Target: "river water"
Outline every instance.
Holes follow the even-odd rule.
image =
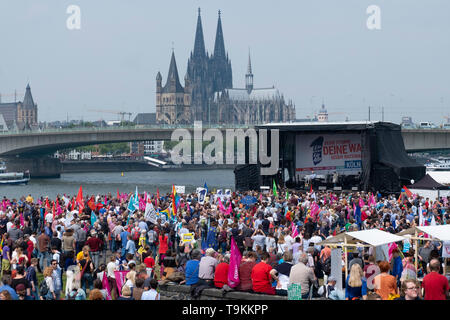
[[[102,195],[111,192],[115,197],[118,189],[120,193],[127,193],[134,192],[137,185],[139,193],[144,193],[144,191],[155,194],[158,187],[161,194],[171,192],[172,188],[172,184],[186,186],[186,192],[195,192],[197,187],[203,187],[206,181],[209,190],[221,188],[229,188],[234,190],[234,172],[230,169],[221,169],[217,170],[193,170],[165,172],[152,171],[136,172],[125,172],[123,177],[120,172],[94,173],[72,173],[62,174],[60,179],[31,179],[27,185],[7,186],[0,186],[0,197],[5,196],[10,199],[15,198],[17,199],[24,195],[31,194],[35,199],[41,196],[53,199],[59,194],[69,196],[76,195],[81,184],[83,190],[83,194],[98,194]]]

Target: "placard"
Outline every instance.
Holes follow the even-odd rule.
[[[442,252],[442,257],[445,258],[450,258],[450,241],[443,241]]]
[[[176,193],[180,194],[184,194],[185,192],[185,186],[174,186],[175,188]]]
[[[182,233],[182,237],[181,239],[183,243],[190,242],[194,240],[194,234],[192,233],[184,233],[183,235]]]

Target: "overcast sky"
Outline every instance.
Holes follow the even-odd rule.
[[[371,118],[381,120],[381,106],[385,108],[385,120],[399,123],[402,116],[412,116],[414,121],[431,121],[442,124],[444,115],[450,115],[450,0],[317,0],[313,1],[295,0],[274,1],[270,0],[221,1],[209,0],[70,0],[5,0],[0,2],[0,90],[3,102],[14,100],[14,90],[18,90],[20,101],[28,80],[39,111],[39,121],[74,119],[95,120],[117,120],[115,113],[99,113],[88,110],[114,110],[132,112],[155,112],[155,77],[159,70],[165,83],[173,45],[181,80],[185,75],[189,53],[193,49],[198,7],[201,7],[205,44],[209,52],[213,51],[217,20],[217,11],[221,9],[225,45],[232,63],[234,87],[243,87],[249,47],[251,52],[255,88],[275,85],[288,98],[295,102],[298,119],[311,116],[318,111],[323,99],[330,114],[330,120],[364,120],[368,118],[368,106],[371,105]],[[71,4],[81,7],[81,30],[67,30],[67,7]],[[365,11],[369,5],[378,5],[381,10],[381,30],[369,30],[365,24],[369,16]]]

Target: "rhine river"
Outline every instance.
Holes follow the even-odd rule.
[[[0,186],[0,197],[5,196],[10,199],[14,198],[18,199],[22,196],[30,194],[35,198],[48,196],[50,199],[54,199],[58,195],[76,196],[81,184],[83,191],[83,195],[89,194],[94,195],[98,194],[103,195],[110,192],[114,197],[117,193],[117,189],[121,193],[134,193],[137,185],[139,194],[145,192],[156,194],[158,186],[161,195],[172,191],[172,184],[186,187],[186,193],[195,192],[197,187],[203,187],[206,181],[209,190],[228,188],[234,190],[235,183],[233,170],[229,169],[221,169],[219,170],[198,170],[176,171],[161,171],[125,172],[123,177],[120,172],[92,173],[72,173],[62,174],[60,179],[31,179],[27,185],[20,185]]]

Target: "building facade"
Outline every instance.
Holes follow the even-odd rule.
[[[294,121],[296,117],[294,104],[290,101],[286,102],[283,95],[274,86],[266,88],[254,88],[253,81],[253,76],[250,55],[249,53],[247,72],[245,79],[245,88],[237,88],[225,89],[215,92],[211,105],[212,110],[211,114],[215,122],[221,124],[261,124],[273,122],[287,122]]]
[[[0,103],[0,114],[2,114],[8,130],[18,129],[19,130],[33,129],[38,126],[37,108],[37,104],[35,104],[31,93],[31,89],[28,83],[26,90],[23,101],[14,102],[6,103]]]

